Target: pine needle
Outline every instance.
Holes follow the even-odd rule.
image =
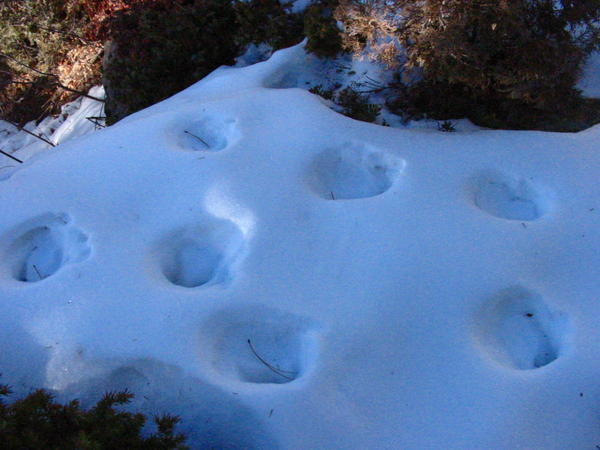
[[[250,339],[247,340],[247,341],[251,350],[253,353],[257,358],[261,362],[266,366],[272,371],[277,374],[291,381],[295,379],[291,377],[284,374],[283,372],[286,372],[292,374],[295,372],[281,370],[275,367],[270,364],[259,355],[256,351]]]

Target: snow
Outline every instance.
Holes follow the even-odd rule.
[[[401,172],[406,163],[401,159],[384,153],[375,148],[370,150],[363,145],[349,142],[337,147],[327,149],[315,158],[311,170],[313,190],[324,198],[339,199],[353,199],[373,197],[381,194],[387,191]]]
[[[582,75],[577,87],[582,90],[584,96],[588,97],[599,98],[600,96],[600,51],[596,51],[590,55],[584,67]]]
[[[103,122],[103,103],[86,97],[80,97],[74,101],[64,105],[60,114],[55,117],[49,115],[39,123],[33,121],[26,124],[23,128],[54,144],[59,144],[85,135],[97,130]],[[39,153],[51,149],[51,145],[38,138],[18,129],[10,123],[0,120],[0,149],[22,160],[26,160]],[[8,159],[1,159],[0,164],[0,179],[9,176],[17,167],[14,160]],[[91,89],[88,94],[92,97],[99,98],[104,98],[104,90],[102,86],[98,86]],[[1,154],[0,158],[6,158]]]
[[[535,186],[526,179],[512,179],[502,174],[492,172],[480,175],[478,182],[477,190],[474,201],[476,206],[492,215],[503,219],[529,221],[536,220],[544,214],[549,202],[550,193],[543,194],[539,193]]]
[[[310,73],[301,45],[274,53],[269,60],[241,68],[223,67],[181,93],[108,127],[36,155],[0,180],[0,250],[1,378],[21,395],[40,385],[55,390],[60,399],[80,398],[88,406],[105,391],[127,388],[137,395],[133,405],[150,414],[168,412],[180,415],[193,448],[273,448],[506,449],[510,448],[587,449],[600,444],[598,420],[599,372],[600,185],[598,181],[600,125],[574,134],[470,129],[447,134],[431,129],[393,128],[355,121],[331,110],[320,98],[298,87]]]
[[[17,239],[5,257],[7,262],[12,261],[14,279],[26,282],[40,281],[54,274],[64,265],[71,262],[81,262],[89,256],[91,250],[88,241],[88,236],[76,228],[69,226],[70,219],[66,214],[57,216],[45,216],[39,220],[39,226],[34,226],[34,222],[29,224],[30,230]]]
[[[292,12],[297,13],[305,10],[313,1],[311,0],[293,0],[292,3],[293,3],[292,8]],[[281,3],[285,3],[285,0],[284,2]]]

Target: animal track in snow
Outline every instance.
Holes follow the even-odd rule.
[[[283,384],[292,382],[303,376],[313,367],[317,354],[317,325],[308,319],[261,306],[254,306],[232,311],[225,311],[213,317],[202,330],[202,352],[206,353],[203,358],[218,375],[234,381],[262,384]]]
[[[15,279],[26,282],[37,282],[49,277],[54,274],[62,267],[67,264],[80,262],[88,258],[91,252],[88,236],[79,229],[73,226],[69,215],[48,215],[32,221],[30,229],[16,239],[10,248],[8,258],[12,263],[12,274]]]
[[[476,189],[474,201],[479,208],[494,216],[508,220],[531,221],[538,219],[546,213],[547,207],[545,199],[529,180],[513,178],[497,173],[490,172],[481,175],[476,183]]]
[[[568,321],[565,314],[558,312],[551,311],[544,301],[542,297],[521,287],[512,287],[502,291],[483,309],[478,318],[478,334],[479,340],[493,358],[509,367],[522,370],[536,369],[548,365],[560,356],[568,329]]]
[[[189,124],[179,131],[178,142],[180,147],[184,149],[196,151],[221,151],[234,143],[239,137],[239,133],[235,119],[216,116],[208,116]]]
[[[366,198],[379,195],[387,191],[404,169],[405,161],[391,154],[372,149],[364,145],[348,144],[342,147],[330,148],[319,154],[314,160],[310,168],[309,181],[315,191],[322,197],[329,200]]]
[[[188,288],[224,282],[231,278],[233,269],[238,260],[245,243],[244,235],[236,225],[226,219],[184,229],[175,233],[162,244],[162,270],[167,279],[174,284]]]

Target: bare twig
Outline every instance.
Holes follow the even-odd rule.
[[[365,75],[365,78],[374,85],[376,85],[383,86],[381,82],[367,75]]]
[[[210,148],[209,144],[201,138],[198,136],[186,130],[183,131],[188,134],[202,142],[208,148]]]
[[[1,119],[11,124],[21,131],[23,131],[30,135],[39,139],[52,146],[52,147],[56,147],[57,144],[56,144],[45,138],[28,130],[16,123],[12,121],[5,118]]]
[[[335,62],[333,65],[334,67],[345,70],[351,69],[351,65],[346,65],[339,62]]]
[[[34,264],[33,263],[33,267],[37,274],[40,280],[43,279],[43,278],[38,269],[36,265]]]
[[[101,121],[105,121],[107,117],[103,116],[90,116],[85,119],[93,123],[96,129],[99,128],[104,128],[107,126],[103,123],[101,123]]]
[[[0,149],[0,153],[22,164],[23,162],[23,161],[4,151]]]
[[[55,82],[54,85],[60,88],[69,92],[75,93],[86,98],[97,101],[103,103],[105,102],[105,100],[97,97],[92,96],[81,91],[76,90],[68,87],[64,85],[59,82]]]
[[[250,339],[247,340],[247,341],[251,350],[253,353],[257,358],[261,362],[266,366],[272,371],[277,374],[291,381],[295,379],[291,377],[284,374],[283,372],[286,372],[292,374],[294,373],[290,371],[285,371],[277,368],[273,366],[263,359],[256,351],[253,345],[252,344]]]
[[[366,81],[359,81],[351,83],[358,88],[367,88],[363,90],[355,89],[358,92],[362,94],[371,93],[378,93],[388,89],[394,88],[390,85],[387,86],[380,82],[365,74]]]
[[[387,89],[391,89],[388,87],[383,87],[385,88],[380,88],[365,90],[355,89],[356,92],[360,94],[364,94],[377,93],[381,92]]]
[[[11,56],[0,52],[0,57],[3,57],[8,59],[16,63],[17,64],[26,68],[41,75],[50,76],[48,77],[58,78],[58,76],[54,74],[41,71],[32,67],[27,64],[22,62]]]

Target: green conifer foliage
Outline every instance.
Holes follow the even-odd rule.
[[[185,437],[181,434],[175,433],[174,428],[180,419],[168,415],[154,418],[158,430],[147,437],[142,437],[140,433],[146,421],[144,414],[121,411],[114,407],[129,403],[133,395],[127,391],[106,393],[102,399],[89,410],[83,410],[76,399],[64,405],[55,402],[51,394],[42,389],[34,391],[26,397],[9,404],[1,398],[10,395],[10,389],[4,385],[0,385],[0,447],[7,450],[38,449],[61,450],[106,450],[111,449],[186,450]]]

